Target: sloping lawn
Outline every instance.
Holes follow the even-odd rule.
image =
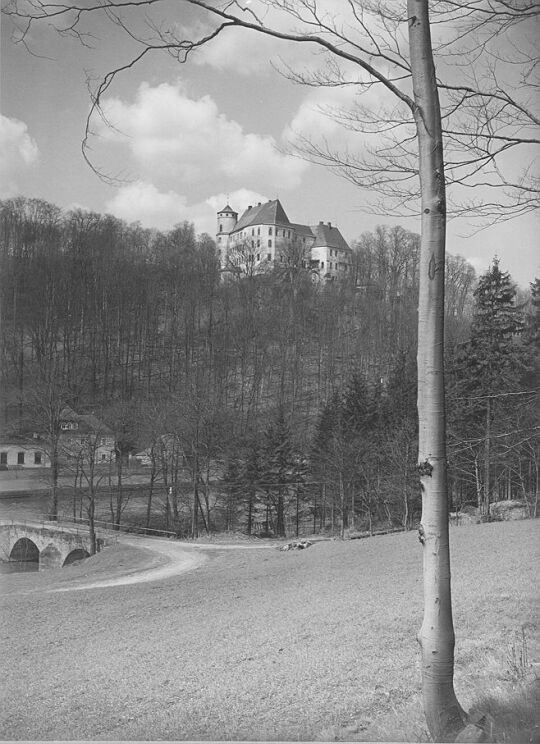
[[[1,737],[7,739],[199,740],[203,739],[304,740],[340,738],[367,740],[426,740],[420,700],[420,679],[416,636],[422,616],[421,551],[415,532],[361,540],[320,542],[305,551],[247,550],[213,552],[206,563],[194,571],[158,582],[104,589],[50,592],[59,581],[54,572],[3,577]],[[532,673],[529,664],[539,661],[537,608],[540,522],[528,521],[457,527],[452,530],[454,612],[457,638],[456,690],[466,709],[482,694],[511,695],[521,677]],[[115,547],[95,558],[95,568],[102,576],[108,562],[138,560],[135,554]],[[92,579],[92,560],[62,572],[62,587]],[[529,659],[520,662],[524,631]]]

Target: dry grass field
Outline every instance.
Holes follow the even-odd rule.
[[[80,588],[98,577],[143,569],[151,558],[148,552],[121,543],[78,565],[39,574],[8,575],[2,579],[2,706],[0,733],[3,739],[78,740],[297,740],[428,741],[421,709],[418,649],[415,638],[422,616],[421,549],[414,532],[361,540],[318,542],[305,551],[253,550],[208,550],[206,561],[195,570],[159,581],[98,589]],[[497,741],[533,741],[540,729],[534,718],[533,679],[539,668],[538,580],[540,521],[528,521],[457,527],[451,530],[456,635],[456,689],[463,707],[489,709]]]

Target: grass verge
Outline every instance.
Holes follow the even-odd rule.
[[[421,552],[415,533],[403,533],[364,540],[319,542],[304,551],[255,550],[213,551],[212,560],[190,573],[147,584],[52,594],[47,591],[58,573],[6,577],[3,602],[2,661],[6,670],[1,729],[3,739],[210,740],[290,740],[427,741],[421,707],[418,651],[415,637],[422,618]],[[519,697],[539,658],[537,607],[538,521],[463,526],[451,529],[454,610],[456,630],[456,692],[466,709]],[[527,641],[527,659],[523,679],[517,678],[512,647],[524,627]],[[506,710],[514,729],[534,733],[535,724],[516,704]],[[99,555],[99,572],[114,568],[117,557],[112,549]],[[93,578],[90,562],[83,579]],[[489,714],[495,718],[496,703]]]

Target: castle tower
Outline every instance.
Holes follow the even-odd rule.
[[[237,223],[238,214],[227,204],[224,208],[217,213],[217,225],[216,242],[218,254],[222,268],[225,266],[226,262],[228,245],[229,245],[229,235],[234,229]]]

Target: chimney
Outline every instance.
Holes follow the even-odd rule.
[[[324,222],[323,221],[319,221],[319,225],[322,226],[324,225]]]
[[[261,206],[261,201],[260,203],[259,201],[257,206],[261,207],[259,206]]]
[[[248,211],[252,209],[252,205],[249,205],[247,209]]]
[[[331,222],[328,222],[327,224],[330,229],[332,227]]]

